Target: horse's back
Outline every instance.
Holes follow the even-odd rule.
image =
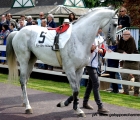
[[[52,47],[37,47],[35,44],[38,34],[40,34],[41,31],[47,30],[47,28],[42,27],[34,25],[30,25],[32,26],[27,26],[21,29],[15,36],[12,42],[14,49],[17,54],[18,54],[20,50],[21,53],[19,53],[23,55],[24,56],[22,53],[26,53],[26,54],[31,52],[40,60],[45,63],[51,65],[60,67],[58,66],[60,66],[58,61],[56,57],[56,53],[52,50]],[[18,56],[20,56],[19,54]]]

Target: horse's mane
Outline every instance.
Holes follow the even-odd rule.
[[[104,9],[113,9],[110,7],[98,7],[94,8],[89,9],[89,11],[85,14],[81,16],[76,20],[75,20],[71,23],[74,24],[81,20],[83,18],[84,18],[90,14],[99,10]]]

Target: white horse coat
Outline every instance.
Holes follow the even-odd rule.
[[[80,82],[82,75],[83,71],[83,67],[87,66],[89,62],[90,54],[90,50],[93,42],[95,38],[97,32],[99,28],[102,28],[105,33],[106,37],[108,34],[109,27],[112,28],[110,32],[110,36],[115,40],[116,36],[115,31],[116,33],[116,26],[114,26],[115,22],[114,23],[114,19],[112,23],[112,18],[116,15],[116,11],[103,8],[98,9],[100,10],[94,10],[90,12],[86,15],[80,18],[77,22],[73,24],[72,28],[72,32],[69,40],[66,44],[64,48],[60,49],[60,52],[62,60],[62,67],[66,74],[70,84],[73,91],[73,98],[74,102],[73,105],[73,109],[77,111],[78,115],[80,115],[84,116],[84,112],[79,108],[78,103],[78,95],[80,87]],[[45,63],[46,64],[54,66],[60,67],[60,65],[57,59],[55,51],[53,51],[51,47],[36,47],[35,45],[35,41],[37,37],[37,30],[40,26],[27,26],[22,29],[18,32],[14,32],[9,35],[8,37],[6,50],[7,52],[7,58],[9,69],[9,78],[17,76],[15,68],[16,64],[16,57],[20,65],[20,81],[23,93],[23,98],[24,98],[23,102],[26,107],[26,113],[32,113],[27,94],[26,89],[26,83],[29,78],[31,71],[32,73],[33,66],[37,59],[38,59]]]

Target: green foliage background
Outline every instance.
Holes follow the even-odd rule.
[[[105,0],[104,2],[100,2],[100,0],[85,0],[86,7],[90,8],[100,6],[107,6],[112,5],[116,8],[122,4],[123,2],[123,0]]]

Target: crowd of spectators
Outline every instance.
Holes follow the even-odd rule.
[[[31,17],[33,16],[28,15],[30,16],[21,15],[19,19],[13,19],[11,14],[10,13],[3,15],[1,15],[0,22],[0,44],[2,45],[6,45],[6,41],[7,37],[8,36],[10,32],[17,31],[21,30],[23,27],[31,25],[37,25],[43,27],[47,27],[45,28],[50,27],[54,28],[56,27],[56,23],[54,21],[54,16],[51,14],[50,14],[47,16],[45,16],[43,12],[40,12],[39,14],[39,18],[36,20]],[[53,66],[50,66],[42,64],[40,64],[36,65],[37,68],[44,69],[48,69],[53,70]],[[0,52],[2,57],[6,57],[6,52],[4,51],[2,51]],[[1,60],[1,63],[4,64],[7,62],[5,60]]]

